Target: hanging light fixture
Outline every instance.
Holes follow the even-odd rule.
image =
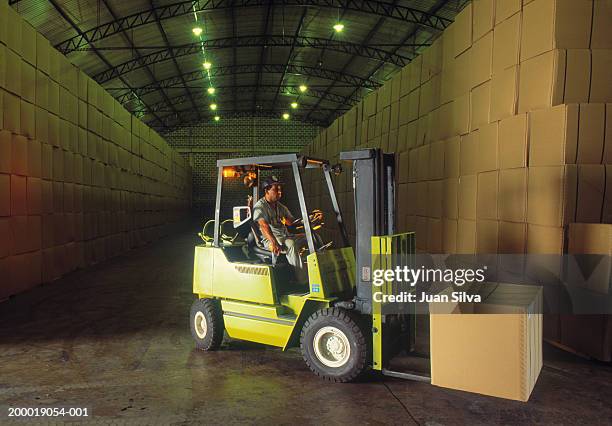
[[[209,69],[213,66],[212,65],[209,61],[205,61],[202,65],[205,70],[211,70]]]
[[[217,109],[217,105],[216,103],[212,103],[211,105],[210,103],[210,109],[214,111]]]
[[[307,89],[308,89],[306,85],[303,84],[299,86],[299,91],[303,93],[307,91]]]
[[[344,24],[340,21],[340,12],[339,14],[340,9],[338,7],[337,12],[337,20],[335,25],[333,25],[333,29],[338,33],[342,32],[344,28]]]
[[[296,109],[298,107],[298,103],[297,102],[293,102],[290,104],[291,108]]]
[[[218,122],[220,120],[220,116],[216,115],[215,117],[214,115],[214,121]]]
[[[215,88],[211,86],[210,88],[209,86],[207,90],[208,94],[212,94],[211,95],[215,93]]]
[[[282,117],[284,120],[288,120],[290,117],[289,113],[284,113],[283,112]]]
[[[200,27],[197,26],[192,29],[193,34],[198,37],[202,34],[203,31],[201,27]]]

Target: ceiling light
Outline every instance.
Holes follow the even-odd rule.
[[[333,27],[334,30],[338,33],[343,31],[344,27],[344,25],[342,23],[338,22]]]
[[[203,66],[205,70],[209,70],[212,66],[212,64],[210,62],[206,61],[203,64]]]
[[[203,31],[201,27],[195,27],[192,29],[192,33],[193,32],[195,36],[200,36],[202,32]]]
[[[299,91],[303,93],[304,92],[307,90],[307,86],[305,85],[300,85],[299,87]]]
[[[298,107],[298,103],[296,102],[292,102],[291,104],[291,108],[296,109]]]
[[[213,103],[211,104],[210,105],[210,109],[214,111],[215,110],[217,109],[217,104]]]
[[[284,120],[288,120],[290,117],[291,116],[287,113],[283,113],[282,116],[282,117]]]
[[[209,87],[207,90],[208,93],[211,94],[211,95],[215,93],[215,88],[213,87]]]
[[[218,115],[214,117],[214,121],[219,121],[220,119],[220,115],[219,117]]]

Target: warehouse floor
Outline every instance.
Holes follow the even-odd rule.
[[[194,231],[172,236],[153,245],[114,259],[85,271],[78,271],[52,284],[37,288],[0,305],[0,419],[5,419],[7,407],[67,406],[88,407],[94,420],[137,420],[146,423],[205,423],[271,422],[285,424],[326,423],[423,424],[503,424],[530,423],[578,424],[612,424],[612,366],[583,360],[549,347],[545,348],[545,365],[528,404],[444,389],[425,384],[387,378],[356,384],[327,384],[311,374],[296,351],[285,352],[256,345],[232,341],[221,352],[205,353],[194,350],[189,331],[188,314],[191,301],[192,247],[197,242]]]

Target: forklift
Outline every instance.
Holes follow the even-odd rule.
[[[392,376],[430,382],[429,377],[390,369],[390,360],[401,351],[409,352],[414,339],[414,313],[410,304],[402,305],[403,312],[390,311],[373,297],[374,290],[390,294],[398,290],[393,282],[386,282],[381,288],[372,286],[372,271],[376,269],[400,267],[414,263],[415,247],[415,233],[394,234],[394,156],[375,148],[341,152],[340,161],[351,162],[356,230],[355,248],[351,247],[334,187],[332,174],[341,171],[340,165],[332,166],[328,161],[295,154],[285,154],[217,160],[218,170],[214,219],[208,222],[200,235],[204,243],[195,246],[193,292],[197,297],[191,308],[190,325],[196,348],[207,351],[218,349],[226,332],[229,337],[287,349],[299,346],[305,362],[314,373],[327,380],[335,382],[351,382],[363,376],[366,371],[373,370]],[[302,218],[300,229],[307,241],[303,256],[307,264],[308,284],[295,283],[292,267],[262,246],[257,224],[253,220],[250,206],[233,206],[233,217],[223,221],[221,217],[224,183],[229,179],[242,177],[246,186],[252,189],[253,204],[259,199],[259,179],[261,172],[280,171],[292,175]],[[317,231],[323,223],[312,218],[321,216],[308,214],[302,176],[305,169],[317,169],[323,172],[341,240],[341,247],[333,247],[331,243],[324,244]],[[226,231],[231,222],[232,230]]]

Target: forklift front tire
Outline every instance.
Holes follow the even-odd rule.
[[[196,348],[202,350],[209,351],[218,349],[222,343],[224,330],[223,315],[218,301],[211,299],[196,299],[192,305],[190,313],[190,322],[191,332],[196,344]]]
[[[358,378],[366,368],[367,362],[368,344],[362,327],[357,317],[345,310],[335,307],[319,310],[311,315],[305,323],[302,329],[300,343],[303,358],[311,370],[320,377],[333,382],[349,382]]]

